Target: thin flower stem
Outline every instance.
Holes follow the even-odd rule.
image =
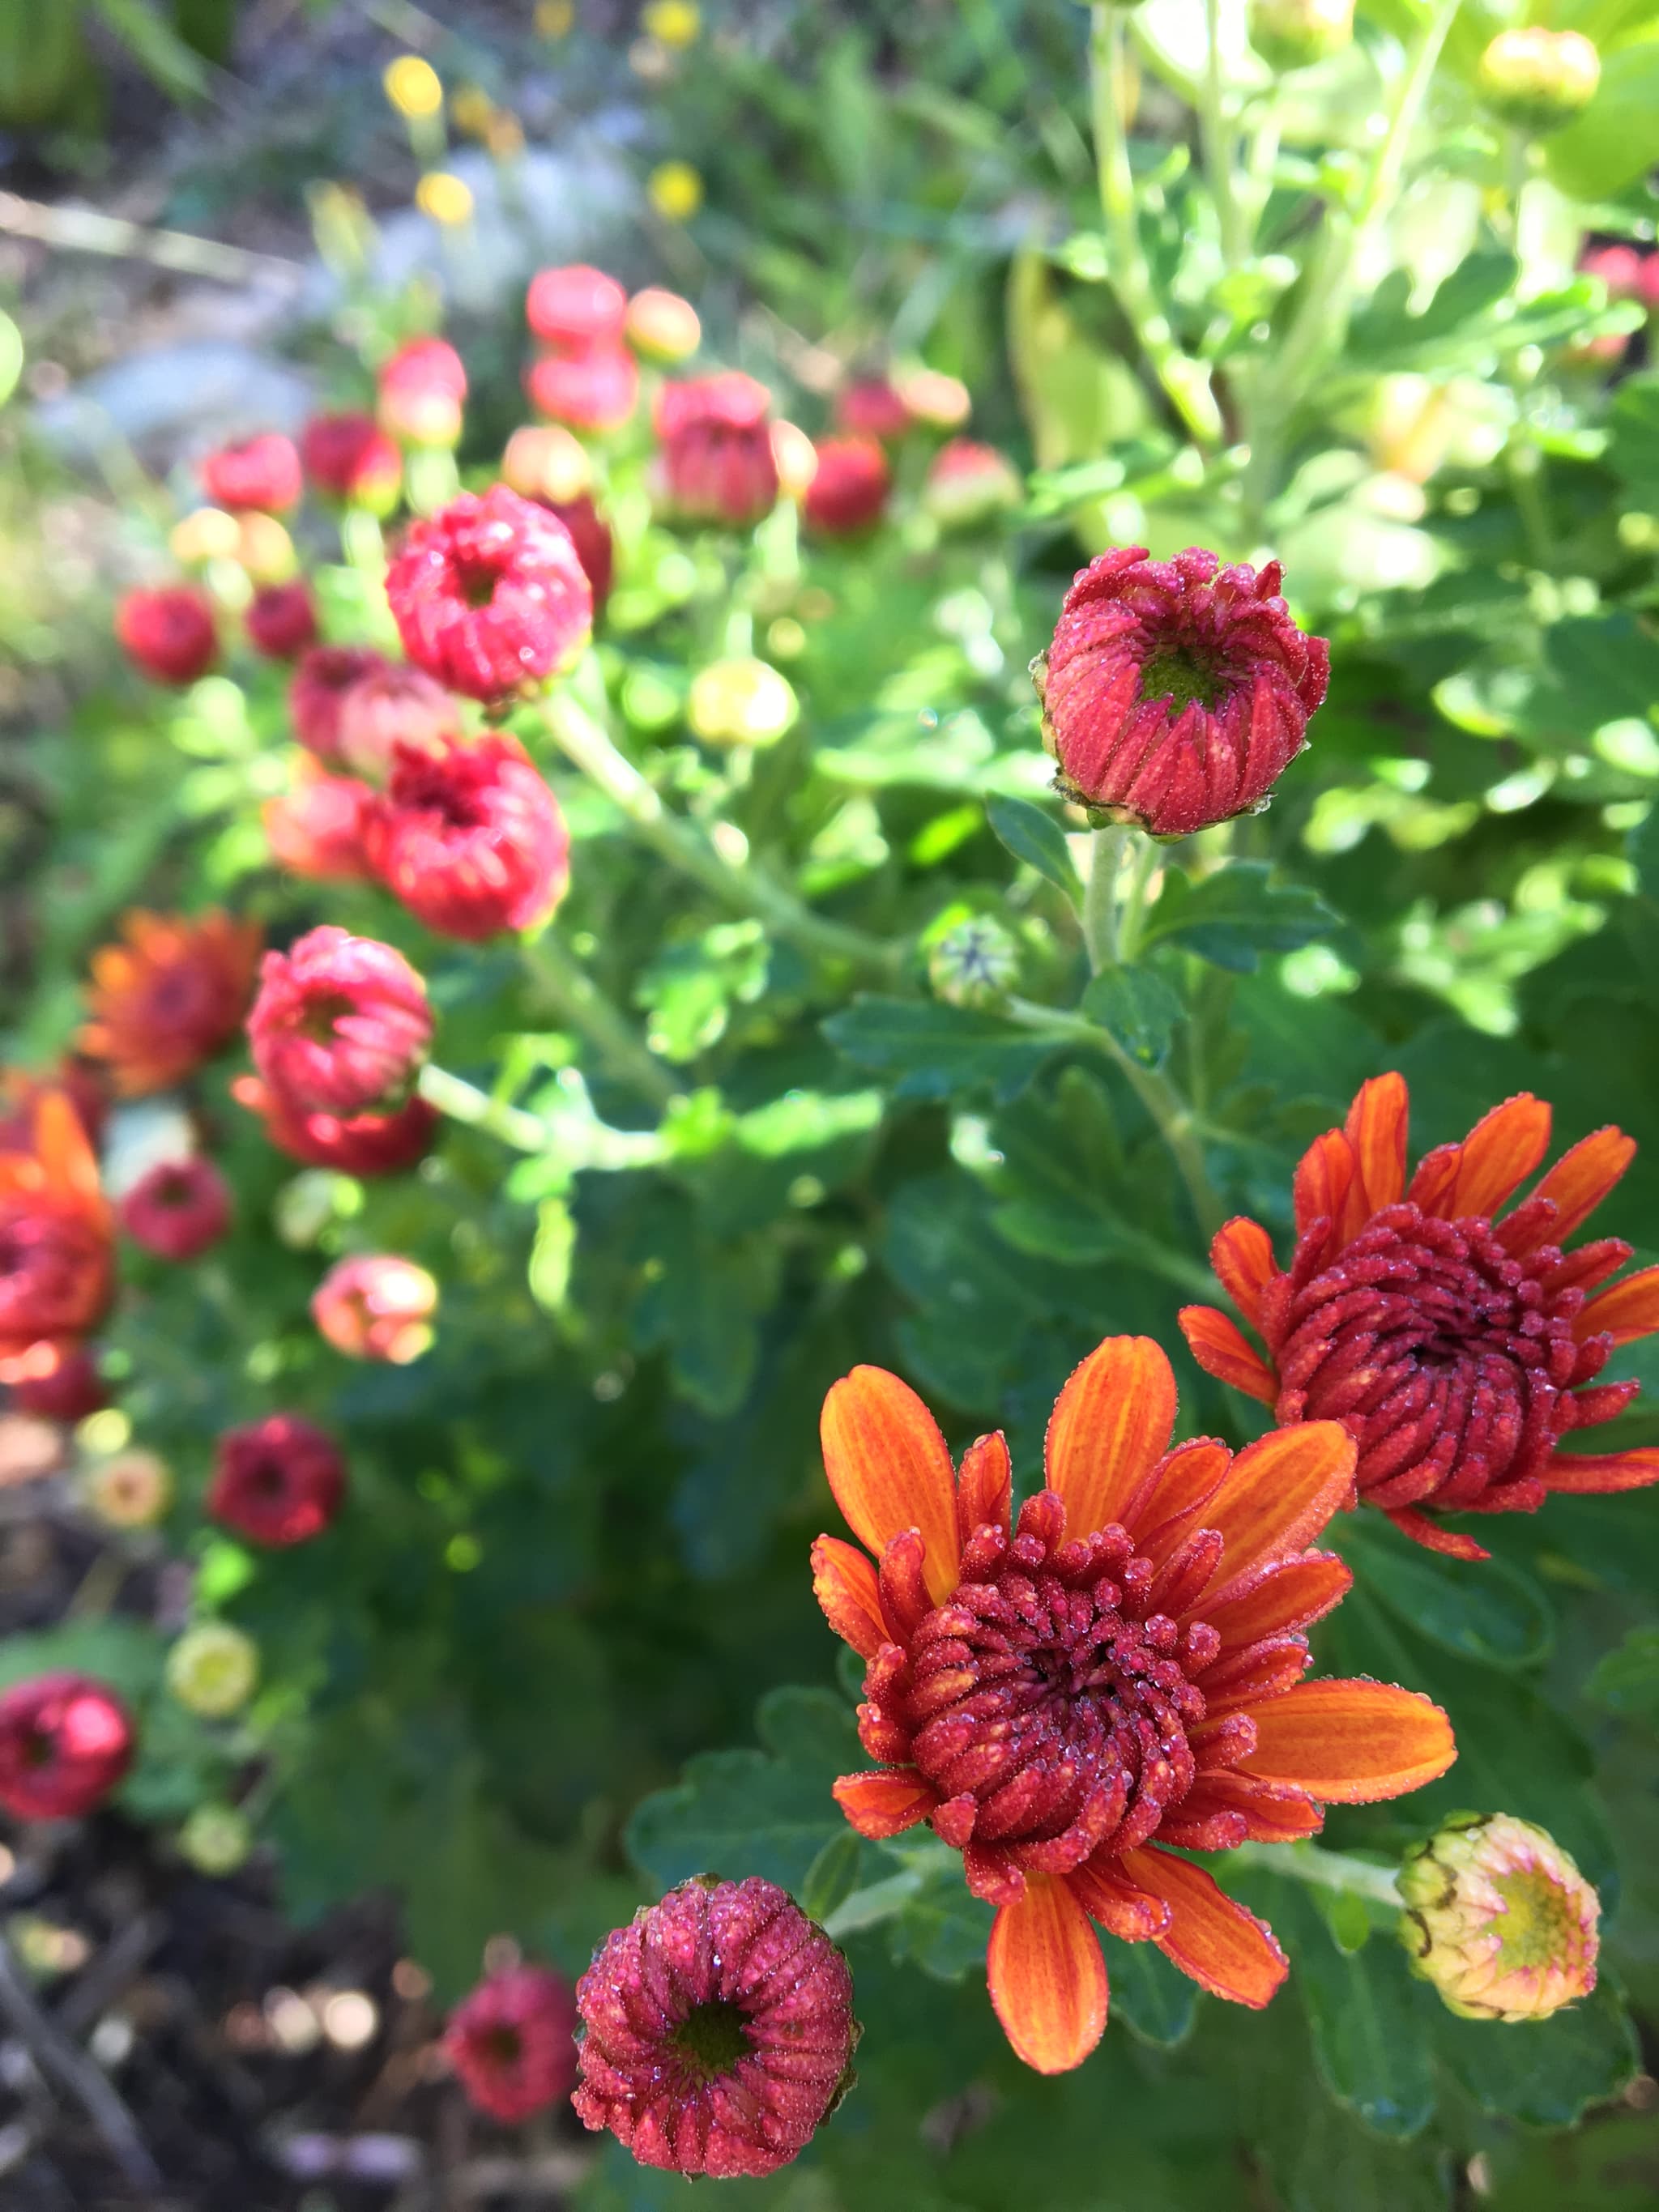
[[[1332,1851],[1310,1844],[1274,1844],[1246,1842],[1228,1853],[1228,1864],[1285,1875],[1309,1885],[1361,1897],[1376,1904],[1399,1909],[1401,1904],[1395,1870],[1350,1855]]]
[[[429,1062],[422,1070],[416,1085],[420,1096],[436,1110],[467,1126],[479,1128],[521,1151],[534,1154],[546,1150],[549,1133],[546,1126],[537,1115],[495,1099],[474,1085]]]
[[[614,1073],[632,1085],[662,1109],[679,1095],[679,1086],[654,1059],[598,985],[550,931],[524,941],[521,949],[526,971],[562,1017],[592,1044]]]
[[[1119,919],[1119,957],[1125,965],[1133,964],[1137,957],[1145,921],[1146,894],[1152,875],[1156,872],[1162,857],[1160,847],[1150,836],[1143,836],[1134,847],[1129,882],[1121,902]]]
[[[1081,926],[1091,972],[1097,974],[1119,963],[1117,882],[1129,831],[1118,826],[1096,828],[1091,843],[1091,862],[1081,914]]]
[[[1220,37],[1220,0],[1205,0],[1206,47],[1204,71],[1199,83],[1198,115],[1200,143],[1209,185],[1217,209],[1224,261],[1229,270],[1238,269],[1248,257],[1249,245],[1247,222],[1235,187],[1234,134],[1224,111]]]
[[[1120,101],[1124,72],[1124,39],[1121,9],[1104,0],[1095,0],[1091,13],[1091,107],[1101,208],[1110,248],[1110,281],[1149,366],[1190,433],[1203,446],[1218,445],[1224,431],[1221,416],[1203,365],[1181,351],[1157,295],[1139,236],[1133,176]]]
[[[890,971],[900,964],[900,949],[865,933],[826,921],[812,913],[741,854],[746,843],[738,830],[722,823],[711,834],[667,811],[659,793],[620,752],[605,732],[565,686],[550,696],[543,705],[546,727],[566,757],[613,801],[644,839],[676,868],[694,878],[732,909],[757,917],[807,953]]]

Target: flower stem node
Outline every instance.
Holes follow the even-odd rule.
[[[991,1010],[1004,1002],[1018,981],[1020,964],[1018,946],[1010,933],[992,916],[973,915],[951,922],[932,943],[928,955],[928,979],[934,995],[948,1005],[976,1010]]]
[[[1542,1829],[1510,1814],[1458,1814],[1408,1856],[1397,1881],[1405,1907],[1400,1929],[1414,1972],[1433,1984],[1449,2008],[1462,2017],[1516,2022],[1542,2019],[1589,1995],[1595,1986],[1600,1899],[1570,1856]]]
[[[1488,45],[1479,64],[1478,84],[1481,96],[1496,117],[1525,131],[1540,134],[1559,129],[1581,113],[1594,98],[1601,79],[1601,62],[1595,47],[1583,33],[1531,25],[1503,30]]]

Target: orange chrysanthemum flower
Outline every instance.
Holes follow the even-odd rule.
[[[136,910],[123,916],[120,943],[103,946],[91,958],[92,979],[87,993],[90,1018],[79,1032],[82,1051],[108,1065],[115,1086],[127,1097],[153,1092],[183,1080],[238,1035],[249,1003],[263,936],[257,922],[240,922],[215,908],[198,917],[167,916]]]
[[[1572,1146],[1501,1223],[1492,1219],[1540,1164],[1549,1145],[1551,1108],[1526,1092],[1491,1110],[1464,1140],[1429,1152],[1407,1184],[1408,1096],[1404,1078],[1390,1073],[1363,1085],[1343,1126],[1318,1138],[1300,1163],[1293,1185],[1297,1243],[1289,1270],[1279,1271],[1267,1230],[1243,1217],[1224,1224],[1211,1247],[1216,1274],[1267,1348],[1263,1357],[1227,1315],[1205,1305],[1184,1309],[1180,1322],[1194,1356],[1209,1373],[1272,1406],[1279,1423],[1337,1419],[1358,1443],[1358,1491],[1419,1544],[1469,1560],[1489,1556],[1471,1537],[1446,1529],[1431,1512],[1535,1510],[1550,1492],[1611,1492],[1659,1481],[1659,1447],[1587,1455],[1558,1449],[1567,1433],[1611,1419],[1638,1392],[1635,1382],[1591,1385],[1615,1346],[1659,1331],[1659,1267],[1607,1282],[1632,1251],[1619,1238],[1596,1239],[1565,1255],[1560,1247],[1609,1194],[1634,1157],[1634,1140],[1608,1126]]]
[[[31,1149],[0,1152],[0,1380],[15,1385],[45,1384],[58,1376],[82,1336],[96,1326],[107,1306],[112,1285],[111,1213],[100,1187],[97,1163],[76,1109],[64,1092],[46,1091],[33,1103]]]
[[[1104,1341],[1068,1380],[1048,1426],[1045,1489],[1024,1503],[1012,1529],[1010,1455],[1000,1432],[971,1445],[955,1479],[946,1444],[921,1399],[894,1375],[861,1366],[829,1393],[821,1428],[829,1481],[849,1526],[879,1563],[828,1535],[813,1547],[815,1590],[832,1628],[867,1662],[860,1739],[879,1766],[839,1780],[835,1795],[855,1830],[879,1841],[925,1820],[962,1856],[969,1890],[997,1907],[987,1956],[991,1998],[1016,2053],[1039,2072],[1067,2071],[1092,2051],[1106,2024],[1108,1976],[1091,1921],[1126,1941],[1150,1940],[1206,1990],[1258,2008],[1275,1994],[1287,1967],[1272,1933],[1195,1864],[1158,1846],[1216,1850],[1317,1833],[1326,1802],[1366,1802],[1404,1794],[1443,1773],[1455,1754],[1449,1721],[1425,1697],[1365,1680],[1302,1682],[1310,1656],[1302,1629],[1338,1603],[1352,1580],[1340,1559],[1305,1548],[1353,1494],[1354,1446],[1337,1423],[1272,1433],[1236,1456],[1209,1438],[1169,1449],[1177,1404],[1168,1358],[1147,1339]]]

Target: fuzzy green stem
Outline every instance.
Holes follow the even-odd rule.
[[[1149,836],[1141,836],[1133,845],[1129,881],[1121,899],[1119,918],[1119,957],[1125,965],[1133,964],[1138,956],[1144,926],[1147,889],[1161,858],[1161,847]]]
[[[1217,209],[1224,262],[1230,270],[1238,269],[1248,257],[1249,241],[1246,221],[1236,189],[1234,133],[1225,113],[1219,31],[1220,0],[1206,0],[1206,46],[1204,71],[1200,81],[1197,109],[1200,142],[1207,179]]]
[[[1307,1884],[1361,1898],[1397,1910],[1401,1905],[1395,1870],[1350,1855],[1332,1851],[1310,1844],[1281,1844],[1244,1843],[1228,1853],[1228,1864],[1284,1875]]]
[[[538,1116],[496,1099],[469,1082],[429,1062],[421,1072],[416,1086],[421,1097],[439,1112],[469,1127],[479,1128],[520,1150],[534,1154],[543,1152],[548,1144],[548,1128]]]
[[[1097,827],[1091,840],[1090,872],[1086,882],[1080,920],[1091,972],[1097,974],[1118,964],[1118,877],[1129,833],[1124,827]]]
[[[526,968],[535,985],[551,1002],[562,1018],[592,1043],[614,1074],[633,1085],[660,1109],[667,1106],[679,1093],[679,1087],[653,1058],[603,992],[553,933],[550,933],[524,941],[521,949]]]

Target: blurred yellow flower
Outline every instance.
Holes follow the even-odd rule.
[[[517,117],[504,109],[498,109],[492,115],[484,135],[485,144],[491,155],[498,161],[513,159],[523,152],[525,143],[525,134]]]
[[[687,162],[673,161],[659,165],[650,174],[646,189],[651,204],[659,215],[672,222],[686,222],[695,216],[703,203],[704,187],[701,174]]]
[[[234,557],[240,544],[240,529],[236,517],[223,510],[205,506],[193,511],[175,525],[169,537],[169,550],[182,566],[191,567],[212,560]]]
[[[551,40],[561,39],[568,34],[575,23],[576,11],[573,0],[538,0],[534,16],[535,28],[541,36]]]
[[[450,105],[451,114],[456,128],[470,136],[481,138],[486,135],[495,111],[489,95],[479,86],[469,84],[459,88],[452,96]]]
[[[645,33],[670,48],[687,48],[697,40],[701,27],[701,10],[693,0],[650,0],[641,11],[641,24]]]
[[[408,119],[424,119],[437,115],[442,108],[444,94],[441,82],[434,70],[421,57],[406,54],[387,66],[382,80],[386,97],[395,110]]]
[[[422,177],[416,191],[416,203],[420,210],[433,221],[445,227],[458,227],[470,222],[475,208],[472,191],[462,179],[448,172],[433,171]]]

